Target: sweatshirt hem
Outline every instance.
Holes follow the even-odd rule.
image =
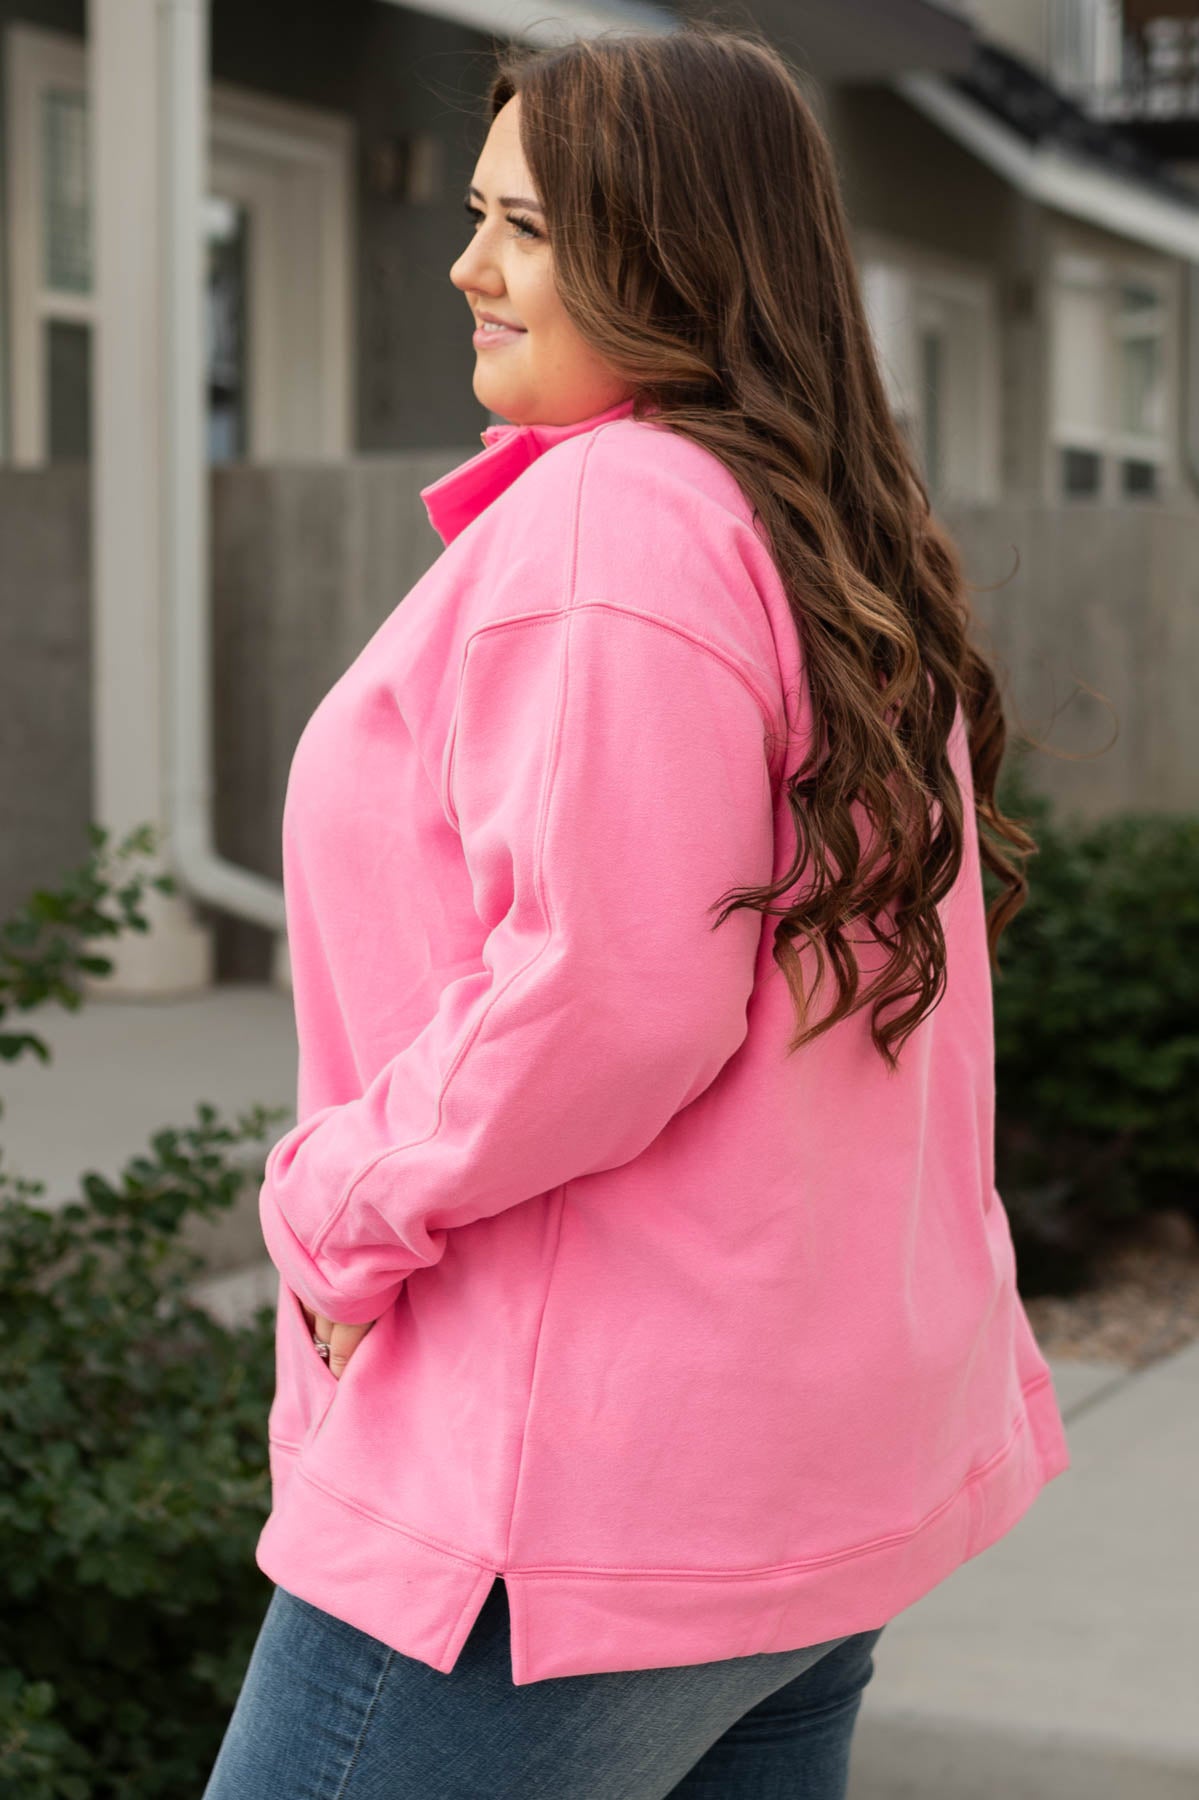
[[[882,1626],[1011,1529],[1047,1483],[1071,1466],[1051,1379],[1046,1374],[1022,1389],[1023,1411],[1004,1445],[912,1530],[820,1557],[748,1572],[505,1567],[434,1543],[309,1479],[295,1446],[271,1440],[272,1475],[279,1498],[260,1535],[254,1560],[275,1584],[441,1673],[451,1673],[496,1577],[504,1580],[509,1604],[512,1685],[521,1686],[556,1676],[678,1666],[793,1650]]]

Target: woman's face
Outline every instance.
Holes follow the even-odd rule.
[[[569,424],[592,416],[627,398],[633,389],[611,372],[577,332],[557,297],[540,201],[519,145],[519,95],[510,99],[495,116],[475,169],[466,203],[473,216],[471,239],[449,272],[452,283],[464,293],[475,319],[473,392],[483,406],[512,423]],[[488,313],[514,329],[483,333],[479,328]]]

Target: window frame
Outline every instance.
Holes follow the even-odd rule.
[[[1048,258],[1047,355],[1049,366],[1045,488],[1050,504],[1070,505],[1161,505],[1176,495],[1181,481],[1178,450],[1180,384],[1177,274],[1166,259],[1059,238],[1051,245]],[[1154,324],[1162,353],[1163,420],[1159,435],[1132,434],[1121,427],[1116,410],[1109,413],[1100,427],[1081,427],[1059,416],[1056,377],[1063,328],[1059,296],[1066,286],[1090,287],[1103,294],[1103,341],[1107,360],[1095,377],[1112,410],[1119,407],[1122,372],[1120,337],[1145,334],[1121,322],[1120,293],[1125,285],[1144,286],[1158,295]],[[1064,485],[1064,456],[1070,450],[1096,454],[1100,460],[1100,483],[1096,493],[1069,494]],[[1150,463],[1159,471],[1156,492],[1142,495],[1126,493],[1123,484],[1124,465],[1131,462]]]

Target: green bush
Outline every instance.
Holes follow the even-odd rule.
[[[111,960],[87,953],[87,940],[110,938],[128,930],[147,932],[150,924],[138,908],[145,882],[169,895],[177,886],[169,873],[147,878],[135,860],[154,851],[157,836],[152,826],[137,827],[110,852],[107,830],[93,824],[87,829],[92,851],[85,862],[66,876],[57,890],[36,889],[24,907],[0,926],[0,1024],[12,1009],[27,1013],[52,1001],[69,1010],[78,1010],[83,1000],[80,977],[111,974]],[[48,1047],[35,1033],[0,1030],[0,1060],[13,1061],[34,1053],[45,1063],[51,1059]],[[127,864],[134,868],[128,880],[120,879]]]
[[[196,1126],[156,1133],[149,1152],[132,1158],[115,1184],[94,1173],[82,1177],[82,1197],[54,1209],[34,1201],[45,1185],[0,1170],[0,1317],[6,1342],[0,1404],[0,1793],[16,1800],[171,1800],[201,1792],[221,1741],[270,1592],[252,1557],[270,1499],[265,1429],[274,1378],[273,1307],[260,1308],[250,1325],[230,1331],[186,1298],[203,1260],[180,1240],[184,1222],[232,1206],[242,1182],[262,1173],[232,1153],[247,1140],[263,1140],[283,1109],[254,1109],[229,1127],[201,1105]],[[0,1012],[53,1000],[77,1007],[79,971],[104,974],[112,965],[83,951],[83,942],[144,921],[137,911],[140,881],[115,890],[97,858],[55,894],[41,893],[0,935]],[[35,1035],[7,1033],[0,1041],[3,1055],[49,1054]],[[105,908],[115,891],[122,918]]]
[[[0,1629],[0,1790],[28,1800],[173,1797],[199,1793],[214,1758],[269,1595],[269,1584],[254,1570],[254,1546],[270,1503],[264,1422],[273,1389],[273,1307],[260,1308],[251,1324],[231,1331],[188,1300],[184,1289],[201,1272],[201,1258],[177,1242],[184,1217],[231,1204],[244,1174],[224,1153],[242,1137],[265,1135],[253,1114],[231,1132],[203,1105],[197,1127],[155,1134],[152,1155],[134,1157],[115,1187],[96,1174],[84,1177],[86,1199],[49,1212],[0,1186],[0,1289],[5,1335],[5,1379],[0,1388],[0,1551],[5,1599]]]
[[[1000,786],[1003,810],[1026,821],[1040,848],[1028,864],[1029,899],[1000,939],[995,996],[997,1071],[997,1182],[1010,1215],[1024,1292],[1060,1291],[1086,1284],[1103,1244],[1137,1215],[1162,1207],[1199,1212],[1199,818],[1127,813],[1094,823],[1059,823],[1046,799],[1031,791],[1017,763]]]

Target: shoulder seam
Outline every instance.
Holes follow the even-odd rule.
[[[723,648],[701,634],[663,616],[621,602],[595,597],[571,603],[568,609],[544,609],[488,621],[474,630],[463,644],[461,668],[463,672],[471,645],[488,634],[537,625],[548,621],[565,620],[583,610],[598,610],[631,619],[667,632],[717,661],[748,690],[769,725],[777,725],[775,709],[753,674],[747,667],[727,654]]]

